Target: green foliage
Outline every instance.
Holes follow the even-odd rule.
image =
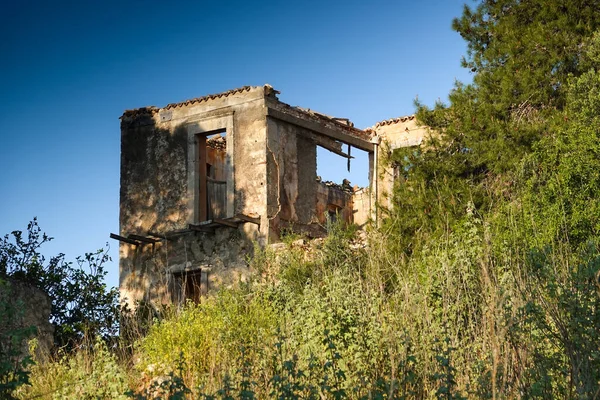
[[[600,208],[596,194],[600,191],[599,123],[600,119],[600,80],[597,70],[600,60],[598,1],[481,1],[474,11],[467,7],[453,26],[467,41],[470,50],[463,64],[475,73],[472,85],[457,84],[450,96],[450,105],[437,104],[431,109],[418,103],[418,119],[437,131],[423,146],[391,152],[389,160],[403,172],[392,199],[394,204],[383,230],[392,239],[387,247],[403,261],[393,269],[398,275],[419,277],[423,301],[417,306],[423,312],[430,307],[434,324],[447,328],[457,369],[450,372],[460,387],[480,397],[492,397],[501,391],[505,397],[520,396],[543,398],[592,398],[599,393],[596,356],[600,325],[597,319],[599,267],[596,263]],[[474,357],[461,354],[461,344],[467,344]],[[446,279],[439,279],[439,273],[448,274]],[[396,282],[407,282],[402,276]]]
[[[184,367],[184,363],[180,358],[177,364],[176,372],[171,371],[168,375],[159,377],[151,382],[151,384],[143,390],[143,393],[136,393],[132,390],[126,391],[128,396],[137,400],[155,399],[182,400],[187,398],[187,395],[191,394],[191,390],[186,386],[182,377]]]
[[[105,282],[106,273],[105,264],[110,260],[107,249],[101,249],[93,253],[87,253],[82,257],[77,258],[77,266],[65,261],[64,254],[60,254],[47,261],[40,251],[40,247],[53,239],[42,233],[35,219],[28,225],[26,235],[21,231],[14,231],[0,240],[0,276],[6,276],[32,284],[44,291],[50,297],[52,304],[50,320],[55,327],[55,345],[71,347],[85,336],[93,337],[100,335],[107,339],[115,336],[118,330],[118,292],[116,288],[108,289]]]
[[[505,199],[516,199],[520,181],[517,172],[524,158],[532,154],[541,140],[552,141],[564,123],[564,112],[568,102],[569,78],[585,75],[593,63],[593,57],[584,56],[586,48],[600,25],[599,2],[595,0],[550,1],[542,0],[483,0],[473,9],[466,7],[461,17],[454,20],[453,26],[468,42],[468,54],[462,63],[475,73],[471,84],[458,83],[449,96],[449,105],[438,103],[432,108],[418,103],[417,118],[438,132],[417,149],[407,149],[395,152],[390,158],[406,175],[394,194],[394,208],[389,223],[403,237],[400,245],[407,254],[419,249],[424,237],[442,235],[444,230],[453,229],[470,201],[480,213],[493,212]]]
[[[563,240],[567,238],[574,246],[583,245],[589,240],[597,238],[600,233],[600,223],[597,217],[600,213],[600,204],[597,194],[600,189],[600,127],[600,74],[593,68],[578,77],[570,79],[565,116],[565,122],[558,132],[542,140],[536,148],[536,152],[524,162],[522,172],[526,181],[522,196],[524,210],[535,220],[537,232],[543,234],[537,240],[546,243],[552,240]],[[596,34],[587,50],[587,59],[594,59],[594,55],[600,48],[600,34]]]
[[[30,386],[21,387],[16,394],[16,398],[21,399],[37,398],[50,400],[111,399],[124,400],[128,397],[124,395],[127,389],[127,378],[124,368],[120,366],[115,355],[110,352],[103,340],[99,338],[94,343],[87,346],[83,346],[76,351],[65,354],[56,359],[36,359],[36,364],[31,369]]]
[[[576,254],[571,254],[565,249],[550,248],[528,254],[526,281],[528,302],[520,309],[522,324],[515,326],[516,342],[526,342],[525,336],[531,340],[535,363],[529,371],[532,397],[566,397],[593,398],[599,389],[600,373],[600,350],[596,342],[600,336],[600,297],[598,293],[598,275],[600,271],[600,253],[596,243],[590,243],[589,247]]]
[[[266,298],[259,293],[251,293],[239,288],[239,290],[225,290],[199,306],[189,302],[184,309],[168,318],[157,322],[152,326],[147,336],[139,342],[140,359],[137,367],[143,372],[152,376],[173,373],[179,357],[186,366],[185,374],[191,388],[206,383],[207,374],[233,373],[236,371],[233,366],[238,358],[240,345],[244,345],[250,352],[259,351],[262,345],[270,340],[276,330],[276,321],[274,311]]]
[[[77,380],[92,373],[91,365],[110,365],[114,367],[95,367],[102,388],[112,385],[101,377],[113,368],[119,379],[113,388],[128,380],[129,396],[140,399],[161,398],[242,399],[269,398],[292,399],[373,399],[533,397],[586,398],[599,389],[597,342],[600,327],[597,280],[600,269],[600,254],[594,245],[574,253],[565,245],[537,252],[520,239],[529,219],[514,218],[513,242],[495,230],[501,225],[488,225],[471,204],[460,222],[438,242],[431,242],[407,259],[389,251],[386,243],[397,240],[397,236],[373,231],[367,258],[363,248],[350,246],[357,239],[341,229],[323,243],[315,246],[303,257],[279,256],[269,261],[279,274],[223,291],[199,305],[189,304],[179,311],[173,310],[151,326],[149,334],[138,342],[133,357],[134,367],[126,380],[120,373],[125,369],[97,351],[85,360],[72,356],[57,363],[40,364],[33,369],[32,386],[27,393],[59,393],[65,396],[93,392]],[[289,268],[302,269],[302,264],[310,264],[308,276],[300,291],[294,279],[281,279]],[[502,241],[504,253],[496,251]]]
[[[451,356],[454,349],[450,344],[450,341],[447,337],[443,342],[438,351],[439,353],[436,357],[436,359],[439,364],[440,372],[433,374],[432,378],[439,382],[438,387],[435,394],[438,399],[445,399],[450,400],[457,399],[465,399],[459,394],[455,393],[456,382],[455,379],[456,369],[452,364]]]

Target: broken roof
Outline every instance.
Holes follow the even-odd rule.
[[[391,125],[405,122],[410,121],[415,119],[415,115],[410,115],[408,116],[403,116],[389,119],[378,122],[372,127],[367,129],[369,129],[373,130],[382,126]]]
[[[339,118],[333,117],[308,109],[295,106],[291,106],[277,99],[277,103],[273,104],[274,108],[280,111],[293,116],[299,118],[321,124],[324,124],[329,127],[340,129],[345,133],[362,140],[370,141],[371,135],[363,130],[356,128],[350,120],[346,118]]]
[[[143,107],[131,110],[126,110],[121,118],[129,118],[133,119],[137,117],[150,116],[162,110],[173,109],[192,105],[247,92],[254,90],[264,90],[265,96],[273,101],[269,105],[284,113],[313,123],[324,124],[329,128],[340,130],[344,133],[362,141],[369,142],[372,135],[367,131],[356,128],[352,122],[346,118],[337,118],[305,108],[291,106],[279,100],[276,95],[281,93],[268,84],[261,86],[245,86],[220,93],[207,95],[191,99],[176,103],[170,103],[161,109],[155,106]]]

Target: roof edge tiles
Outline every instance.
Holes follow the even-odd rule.
[[[384,120],[376,123],[371,129],[375,129],[382,126],[391,125],[404,122],[413,120],[415,119],[415,115],[408,115],[410,116],[405,116]]]
[[[215,94],[211,94],[175,103],[170,103],[162,108],[167,110],[191,105],[212,100],[214,99],[226,97],[236,94],[242,93],[261,88],[265,91],[265,95],[270,96],[281,93],[268,84],[261,86],[245,86],[233,89],[223,92]],[[123,114],[123,117],[135,117],[139,115],[151,115],[157,113],[161,108],[154,106],[148,106],[130,110],[126,110]]]

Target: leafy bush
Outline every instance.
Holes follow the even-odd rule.
[[[181,311],[155,323],[151,328],[147,336],[140,341],[137,354],[139,358],[137,369],[147,376],[157,376],[173,373],[180,360],[186,367],[183,372],[189,387],[214,384],[214,377],[222,374],[235,372],[235,360],[239,358],[240,349],[243,345],[253,360],[260,360],[263,346],[273,338],[276,330],[276,317],[270,303],[261,294],[242,289],[236,290],[224,290],[214,297],[199,305],[188,303]]]
[[[28,225],[26,235],[21,231],[14,231],[0,240],[0,276],[6,276],[32,284],[44,291],[51,298],[52,306],[50,319],[55,327],[55,344],[59,347],[72,347],[85,336],[92,337],[100,335],[107,339],[116,335],[118,331],[119,310],[118,303],[118,289],[108,289],[105,282],[106,273],[105,265],[110,259],[106,248],[93,253],[87,253],[82,257],[78,257],[76,261],[77,266],[65,261],[64,254],[60,254],[47,261],[39,249],[53,238],[43,234],[35,219]]]
[[[47,359],[36,359],[36,363],[31,369],[30,386],[23,386],[16,393],[16,398],[22,399],[38,398],[52,400],[109,399],[126,400],[127,376],[123,368],[119,364],[115,355],[111,353],[104,342],[99,337],[92,345],[80,347],[77,351],[66,354],[55,359],[51,357]]]

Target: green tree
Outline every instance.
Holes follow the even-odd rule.
[[[600,64],[600,32],[583,48],[582,64],[590,66],[589,70],[578,77],[569,80],[563,127],[556,132],[543,138],[536,147],[532,155],[525,160],[522,170],[522,176],[526,183],[523,193],[523,204],[531,219],[535,222],[537,233],[545,243],[558,239],[567,239],[572,245],[579,246],[592,239],[598,239],[600,234],[600,201],[597,196],[600,191],[600,72],[596,69]]]
[[[5,276],[32,284],[44,291],[50,298],[52,304],[50,321],[55,327],[55,345],[69,349],[86,335],[90,337],[101,336],[108,339],[117,335],[119,318],[118,289],[106,287],[105,279],[107,272],[104,266],[110,259],[106,249],[101,249],[93,253],[88,253],[76,259],[76,265],[66,261],[63,253],[47,260],[40,252],[40,248],[52,238],[41,232],[36,219],[29,223],[25,234],[21,231],[14,231],[0,239],[0,277]]]
[[[519,182],[515,174],[524,157],[530,154],[539,141],[557,132],[564,123],[564,111],[567,100],[568,77],[577,77],[588,70],[590,65],[583,56],[586,45],[600,25],[600,0],[483,0],[473,9],[465,6],[462,16],[454,20],[452,27],[467,41],[468,51],[462,63],[474,73],[472,84],[457,83],[449,96],[449,104],[437,103],[433,108],[417,103],[419,121],[435,129],[439,133],[417,149],[396,150],[390,159],[406,173],[394,196],[396,206],[391,223],[403,234],[404,242],[400,245],[410,252],[422,237],[442,228],[452,227],[464,214],[467,203],[471,200],[480,213],[488,213],[500,200],[514,197]]]

